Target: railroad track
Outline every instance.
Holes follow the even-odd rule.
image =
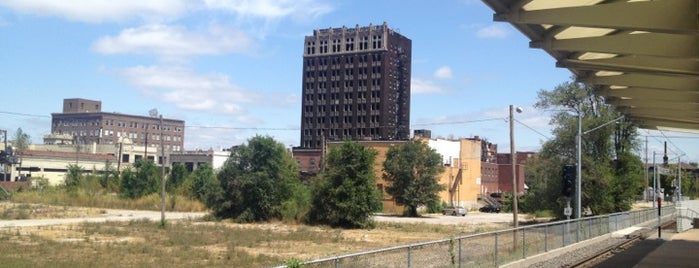
[[[632,236],[626,241],[620,244],[615,245],[603,250],[598,254],[588,258],[586,258],[576,263],[571,264],[569,267],[576,268],[593,267],[598,264],[620,252],[632,247],[639,242],[644,238],[641,234],[637,234]]]
[[[647,238],[651,233],[655,232],[655,229],[650,229],[652,230],[646,232],[630,235],[627,240],[623,242],[609,247],[601,251],[596,255],[584,259],[574,263],[566,267],[576,268],[593,267],[602,262],[623,251],[632,247],[639,242]],[[674,222],[670,222],[660,227],[663,229],[665,229],[675,224]]]

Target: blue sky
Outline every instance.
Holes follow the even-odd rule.
[[[213,0],[83,0],[63,1],[41,0],[0,0],[0,89],[3,101],[0,110],[0,128],[12,133],[19,127],[32,136],[34,143],[41,143],[41,136],[50,132],[50,114],[61,111],[63,98],[84,98],[102,101],[103,111],[143,115],[155,107],[164,117],[186,120],[185,149],[203,149],[225,147],[242,143],[256,134],[272,136],[289,146],[298,146],[299,139],[303,37],[312,34],[313,29],[385,23],[413,41],[412,71],[411,129],[430,128],[435,137],[483,137],[499,145],[499,152],[509,152],[508,104],[521,106],[525,112],[516,115],[516,145],[518,151],[537,150],[542,142],[551,137],[548,114],[532,108],[538,89],[549,90],[570,79],[570,71],[555,67],[554,59],[541,50],[529,48],[527,39],[508,24],[492,21],[493,11],[477,0],[431,1],[403,0],[369,1],[280,0],[245,0],[235,1]],[[683,159],[699,162],[699,144],[697,135],[642,130],[640,134],[649,135],[649,151],[662,152],[662,142],[668,137],[671,154],[686,154]]]

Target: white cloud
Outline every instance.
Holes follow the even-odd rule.
[[[438,93],[442,92],[442,89],[432,81],[419,79],[415,78],[411,78],[411,93],[414,94],[421,94]]]
[[[279,23],[286,19],[290,19],[295,22],[310,22],[332,11],[334,7],[323,0],[240,0],[236,1],[216,0],[204,0],[206,8],[225,10],[235,15],[235,23],[258,38],[263,39],[271,32],[274,31]]]
[[[44,0],[4,0],[0,2],[0,6],[4,6],[19,12],[44,16],[56,16],[65,18],[69,20],[79,21],[91,23],[98,23],[112,21],[123,21],[128,19],[137,18],[154,21],[168,20],[176,18],[185,13],[191,6],[192,1],[184,0],[74,0],[66,1]]]
[[[453,73],[451,68],[448,66],[443,66],[441,67],[435,71],[434,75],[436,78],[443,79],[448,79],[453,77]]]
[[[301,20],[313,19],[328,13],[333,10],[332,6],[322,1],[314,0],[240,0],[236,1],[216,0],[204,0],[206,6],[210,8],[227,10],[244,17],[254,17],[268,19],[280,19],[286,17],[290,17],[294,19]]]
[[[156,24],[122,30],[117,36],[107,36],[101,38],[93,44],[93,49],[99,53],[108,54],[125,54],[129,53],[158,55],[164,58],[173,58],[200,55],[216,55],[220,54],[251,51],[254,45],[254,41],[242,32],[229,28],[217,26],[211,26],[203,32],[191,31],[182,26],[172,26]]]
[[[492,24],[492,25],[481,28],[477,31],[477,36],[480,38],[506,38],[510,33],[509,31],[504,24]]]
[[[221,74],[198,74],[188,69],[156,66],[137,66],[120,70],[119,73],[131,84],[142,89],[144,95],[173,104],[179,108],[194,111],[202,111],[225,114],[244,114],[246,110],[244,105],[252,102],[257,96],[230,82],[228,76]]]

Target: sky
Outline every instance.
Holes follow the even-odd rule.
[[[51,113],[61,113],[64,98],[81,98],[102,101],[103,111],[147,116],[150,109],[156,109],[166,118],[185,120],[185,150],[218,148],[241,144],[256,135],[269,135],[288,147],[300,145],[303,37],[312,35],[314,29],[376,25],[386,22],[389,27],[412,40],[411,109],[411,129],[431,129],[433,137],[454,138],[479,136],[497,144],[500,152],[509,153],[509,105],[521,107],[523,112],[515,115],[515,143],[517,151],[537,151],[551,136],[549,121],[551,112],[534,109],[538,90],[549,90],[572,78],[568,69],[556,68],[554,59],[542,50],[529,48],[529,39],[505,22],[493,22],[493,11],[480,1],[472,0],[429,1],[407,0],[366,1],[288,0],[79,0],[65,1],[43,0],[0,0],[0,129],[8,130],[9,139],[19,127],[31,136],[33,143],[42,143],[42,136],[51,132]],[[641,130],[642,139],[647,139],[649,155],[663,152],[663,142],[667,141],[670,159],[679,155],[683,161],[699,162],[699,135],[678,132]]]

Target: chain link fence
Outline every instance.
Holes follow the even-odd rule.
[[[655,227],[658,222],[658,210],[650,208],[642,210],[617,213],[580,219],[533,225],[499,231],[476,234],[452,238],[367,251],[304,262],[302,267],[323,268],[363,268],[434,267],[495,267],[597,237],[611,233],[631,226],[648,227]],[[676,210],[674,206],[664,206],[661,211],[661,217],[663,224],[674,220]]]

